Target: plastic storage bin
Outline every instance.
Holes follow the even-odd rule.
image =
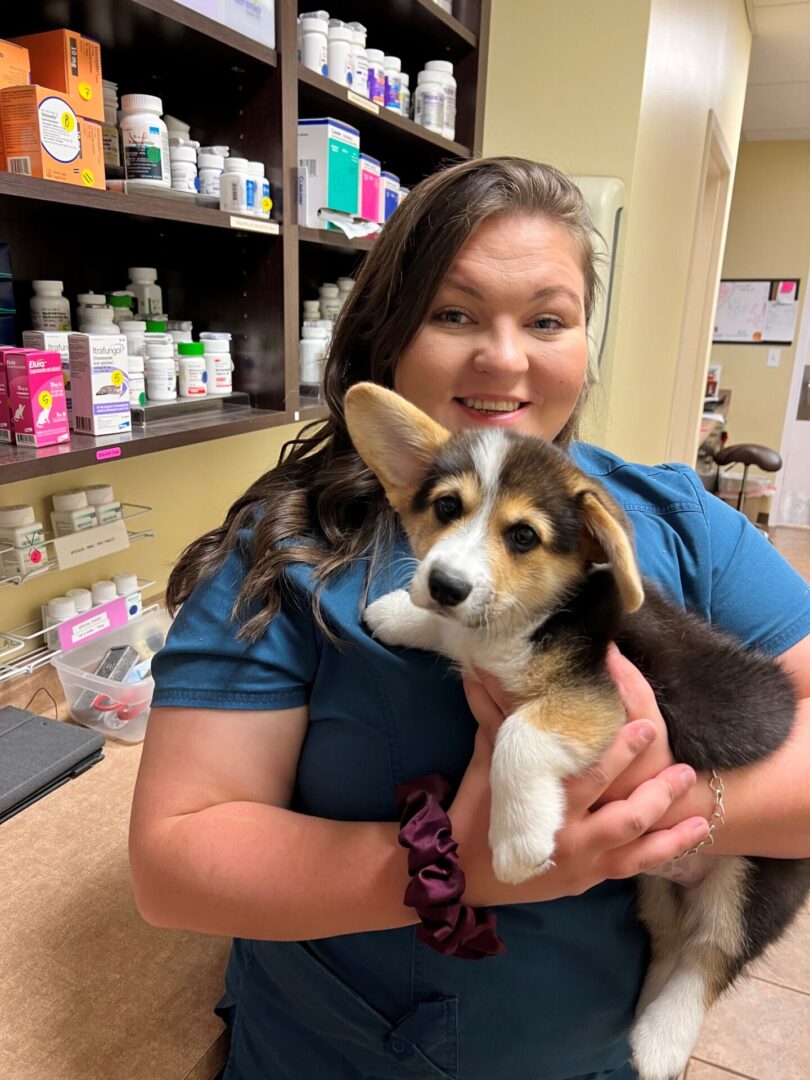
[[[154,685],[153,679],[148,677],[136,683],[121,683],[91,674],[108,650],[114,646],[130,645],[137,650],[142,660],[149,659],[163,646],[172,619],[164,609],[154,607],[146,610],[126,626],[53,658],[51,663],[58,673],[72,719],[84,726],[97,730],[112,738],[134,743],[144,739]]]

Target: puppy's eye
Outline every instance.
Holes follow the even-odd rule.
[[[435,512],[439,521],[444,524],[456,519],[461,515],[462,507],[460,499],[453,495],[446,495],[437,499],[434,505]]]
[[[510,529],[507,533],[507,541],[512,550],[517,553],[523,553],[533,549],[541,543],[540,539],[537,534],[529,525],[523,524],[518,524]]]

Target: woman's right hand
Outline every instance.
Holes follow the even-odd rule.
[[[656,733],[647,720],[625,724],[601,759],[583,773],[565,781],[567,804],[565,826],[556,834],[555,868],[518,886],[501,883],[494,876],[488,838],[491,793],[489,780],[493,745],[485,727],[478,727],[473,755],[449,811],[460,862],[466,877],[465,901],[475,906],[533,902],[580,894],[607,879],[627,878],[667,863],[705,837],[708,827],[704,818],[690,818],[669,829],[651,831],[677,798],[695,783],[695,773],[681,765],[670,766],[638,786],[626,799],[618,799],[592,810],[606,790],[651,744],[641,738],[644,731]]]

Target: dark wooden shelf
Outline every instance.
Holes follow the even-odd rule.
[[[414,83],[410,90],[415,90],[415,74],[427,59],[459,60],[477,46],[477,35],[457,19],[443,11],[433,0],[388,0],[384,5],[377,0],[352,0],[350,16],[368,28],[367,42],[369,47],[391,50],[403,60],[403,69],[411,72]]]
[[[278,61],[277,50],[266,46],[173,0],[129,0],[134,4],[200,33],[268,65],[276,66]]]
[[[189,200],[172,197],[105,191],[52,181],[0,172],[0,197],[5,196],[56,203],[63,205],[111,211],[124,214],[155,219],[183,222],[240,231],[230,224],[231,215],[216,209],[200,206]],[[261,232],[257,235],[273,238],[274,234]]]
[[[298,227],[298,235],[300,242],[313,243],[338,248],[342,248],[353,252],[370,250],[375,242],[375,238],[350,238],[343,233],[304,227]]]
[[[36,449],[0,444],[0,485],[96,464],[100,461],[120,460],[186,445],[254,432],[295,422],[293,414],[235,405],[214,413],[202,413],[156,422],[144,431],[136,430],[125,436],[116,435],[97,438],[72,434],[70,444]],[[304,409],[300,419],[317,419]],[[105,456],[104,451],[121,450],[118,454]]]
[[[361,150],[378,158],[409,186],[435,168],[439,161],[447,157],[466,159],[472,156],[470,147],[451,141],[383,107],[356,103],[349,95],[359,97],[335,82],[299,64],[299,117],[329,116],[361,129]]]

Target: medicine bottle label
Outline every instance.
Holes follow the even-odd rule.
[[[44,148],[59,163],[68,163],[76,159],[80,152],[79,131],[75,113],[63,100],[56,98],[47,98],[39,104],[39,119],[41,140]]]
[[[150,128],[148,132],[139,132],[132,130],[125,130],[123,134],[125,141],[124,150],[126,178],[131,179],[141,179],[163,181],[165,177],[165,166],[160,131],[156,128]]]
[[[249,209],[255,209],[257,204],[256,201],[256,190],[257,186],[255,180],[247,179],[245,183],[246,197],[246,204]]]

